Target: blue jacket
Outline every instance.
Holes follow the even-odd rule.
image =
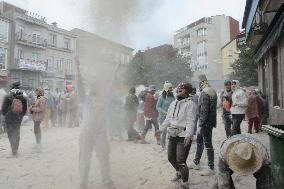
[[[158,101],[156,105],[156,108],[161,116],[162,113],[162,115],[166,115],[169,107],[171,103],[172,102],[176,99],[173,97],[166,96],[166,98],[163,98],[163,97],[161,94],[158,99]]]

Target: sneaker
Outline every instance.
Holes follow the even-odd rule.
[[[208,176],[216,174],[215,173],[214,169],[210,169],[208,168],[200,172],[200,175],[203,176]]]
[[[180,189],[189,189],[189,183],[187,182],[182,182],[180,185]]]
[[[181,173],[180,172],[176,172],[176,176],[172,179],[171,178],[171,182],[178,182],[181,178]]]
[[[200,164],[195,164],[193,161],[188,167],[189,169],[200,170]]]

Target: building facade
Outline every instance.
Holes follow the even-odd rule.
[[[80,65],[80,70],[82,74],[87,73],[84,75],[92,73],[88,77],[102,78],[109,77],[111,81],[115,77],[119,78],[123,78],[123,74],[125,74],[126,69],[126,65],[132,60],[133,56],[133,49],[125,46],[121,44],[115,42],[101,37],[93,33],[88,32],[80,29],[74,29],[70,31],[77,36],[76,48],[77,50],[77,59]]]
[[[271,1],[251,1],[247,3],[244,16],[243,25],[242,27],[246,29],[246,33],[247,43],[253,43],[256,47],[254,58],[255,61],[258,65],[259,87],[262,92],[268,96],[270,111],[270,124],[275,125],[279,124],[283,125],[284,121],[284,84],[283,80],[284,76],[284,15],[284,1],[269,0]]]
[[[65,85],[73,80],[75,73],[74,67],[75,49],[75,41],[76,37],[68,31],[58,28],[56,24],[51,25],[47,24],[46,19],[39,15],[27,11],[5,2],[1,2],[1,14],[7,17],[11,20],[11,39],[9,44],[10,50],[10,56],[8,64],[9,70],[10,82],[21,81],[23,88],[30,89],[38,87],[48,87],[52,89],[59,88],[63,90]]]
[[[222,74],[220,74],[222,67],[222,63],[221,48],[227,43],[239,34],[239,24],[236,20],[231,17],[223,15],[216,15],[218,16],[207,17],[203,18],[180,29],[176,33],[174,37],[174,46],[179,49],[179,53],[188,58],[192,71],[194,72],[193,83],[197,82],[198,75],[205,74],[210,82],[214,88],[222,88]]]
[[[9,40],[10,34],[9,36],[10,28],[10,23],[8,19],[3,16],[0,15],[0,87],[6,87],[7,84],[9,79],[8,74],[8,60],[10,57],[10,50],[9,46],[10,38]]]
[[[222,70],[222,80],[226,80],[230,79],[230,76],[233,71],[232,65],[239,57],[240,50],[237,47],[237,42],[235,37],[234,39],[230,41],[225,45],[221,48],[222,62],[222,66],[221,64]]]

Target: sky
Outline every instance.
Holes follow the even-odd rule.
[[[241,26],[246,0],[166,0],[151,0],[159,3],[151,4],[146,4],[139,9],[140,14],[130,15],[134,17],[137,16],[129,25],[125,26],[125,36],[121,40],[113,39],[136,50],[140,49],[142,50],[147,48],[145,47],[153,47],[165,44],[173,44],[173,38],[176,31],[181,28],[203,17],[207,17],[211,16],[224,14],[232,17],[239,21]],[[47,23],[57,22],[59,27],[69,30],[74,28],[78,28],[93,32],[95,32],[93,23],[93,19],[88,8],[91,0],[4,0],[7,2],[15,5],[24,9],[38,14],[47,18]],[[143,3],[150,0],[135,0]]]

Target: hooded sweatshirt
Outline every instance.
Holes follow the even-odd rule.
[[[194,133],[194,126],[196,115],[196,104],[192,101],[190,96],[190,98],[186,98],[181,100],[180,101],[176,100],[171,103],[169,108],[167,114],[166,118],[162,125],[162,130],[163,130],[168,127],[169,127],[175,128],[183,130],[177,135],[180,137],[192,137]]]
[[[247,98],[246,94],[244,90],[240,88],[240,82],[237,80],[233,80],[236,82],[236,86],[234,90],[233,89],[232,100],[231,114],[245,114],[247,106]]]

